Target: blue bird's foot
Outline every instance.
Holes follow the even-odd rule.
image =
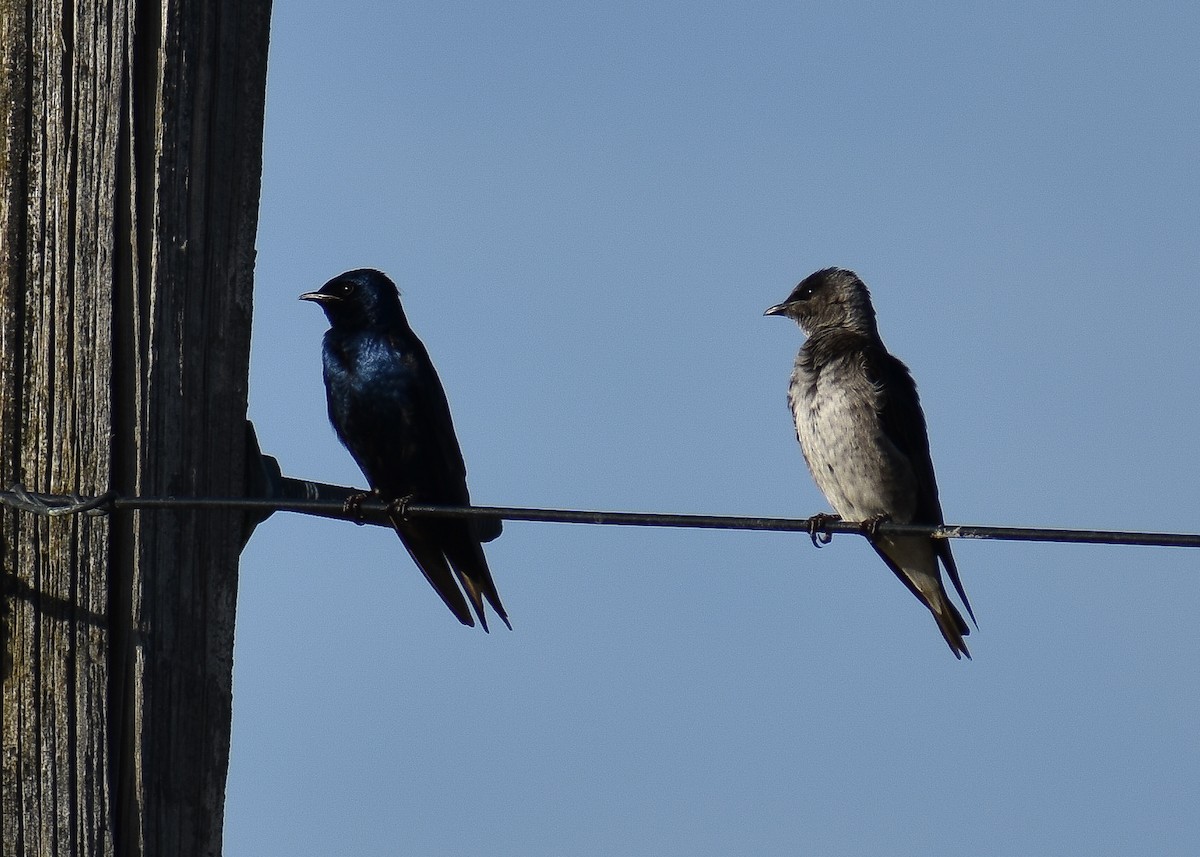
[[[371,492],[359,492],[346,498],[343,504],[343,513],[361,527],[364,523],[361,506],[363,502],[372,496]]]
[[[391,502],[388,507],[389,513],[394,519],[407,520],[408,512],[408,507],[415,499],[415,494],[410,494],[399,498]]]
[[[824,513],[819,513],[807,519],[807,531],[815,548],[820,548],[830,543],[833,535],[827,528],[828,523],[842,520],[841,516]]]

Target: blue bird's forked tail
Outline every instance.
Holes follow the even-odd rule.
[[[462,624],[473,627],[475,623],[471,613],[472,606],[484,631],[489,631],[484,604],[485,597],[510,631],[513,627],[501,602],[480,544],[472,539],[434,539],[425,527],[393,515],[392,523],[403,544],[426,579]],[[463,591],[468,595],[464,600]]]

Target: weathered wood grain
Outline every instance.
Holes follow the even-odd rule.
[[[243,491],[247,373],[269,9],[265,0],[171,0],[158,4],[2,0],[0,18],[0,480],[47,492],[236,495]],[[33,855],[219,854],[230,721],[233,630],[241,519],[219,512],[157,512],[48,520],[6,511],[0,530],[4,584],[3,853]]]

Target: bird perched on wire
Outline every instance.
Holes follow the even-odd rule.
[[[323,339],[323,370],[329,417],[337,435],[362,470],[375,495],[393,504],[389,514],[394,528],[420,570],[460,622],[471,627],[475,624],[460,584],[486,632],[484,598],[511,630],[511,626],[494,583],[481,544],[497,537],[502,529],[500,519],[441,517],[410,521],[403,517],[403,504],[409,501],[458,506],[470,505],[465,466],[444,389],[424,346],[408,324],[396,286],[384,273],[371,269],[357,269],[338,275],[316,291],[299,297],[320,304],[331,325]]]
[[[814,480],[842,519],[867,523],[867,537],[887,565],[933,615],[955,657],[970,656],[964,638],[970,630],[943,587],[938,561],[943,564],[971,619],[975,620],[947,540],[924,537],[878,535],[881,521],[935,525],[944,523],[929,447],[926,424],[914,382],[907,367],[887,351],[878,332],[875,314],[867,287],[854,271],[830,267],[813,273],[798,284],[785,301],[767,309],[765,315],[784,316],[797,322],[807,337],[796,358],[787,396],[805,459]]]

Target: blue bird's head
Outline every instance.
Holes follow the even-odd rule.
[[[388,328],[406,323],[397,287],[386,275],[377,270],[364,268],[348,271],[330,280],[317,291],[300,295],[300,299],[316,302],[321,306],[333,328],[350,329]]]

